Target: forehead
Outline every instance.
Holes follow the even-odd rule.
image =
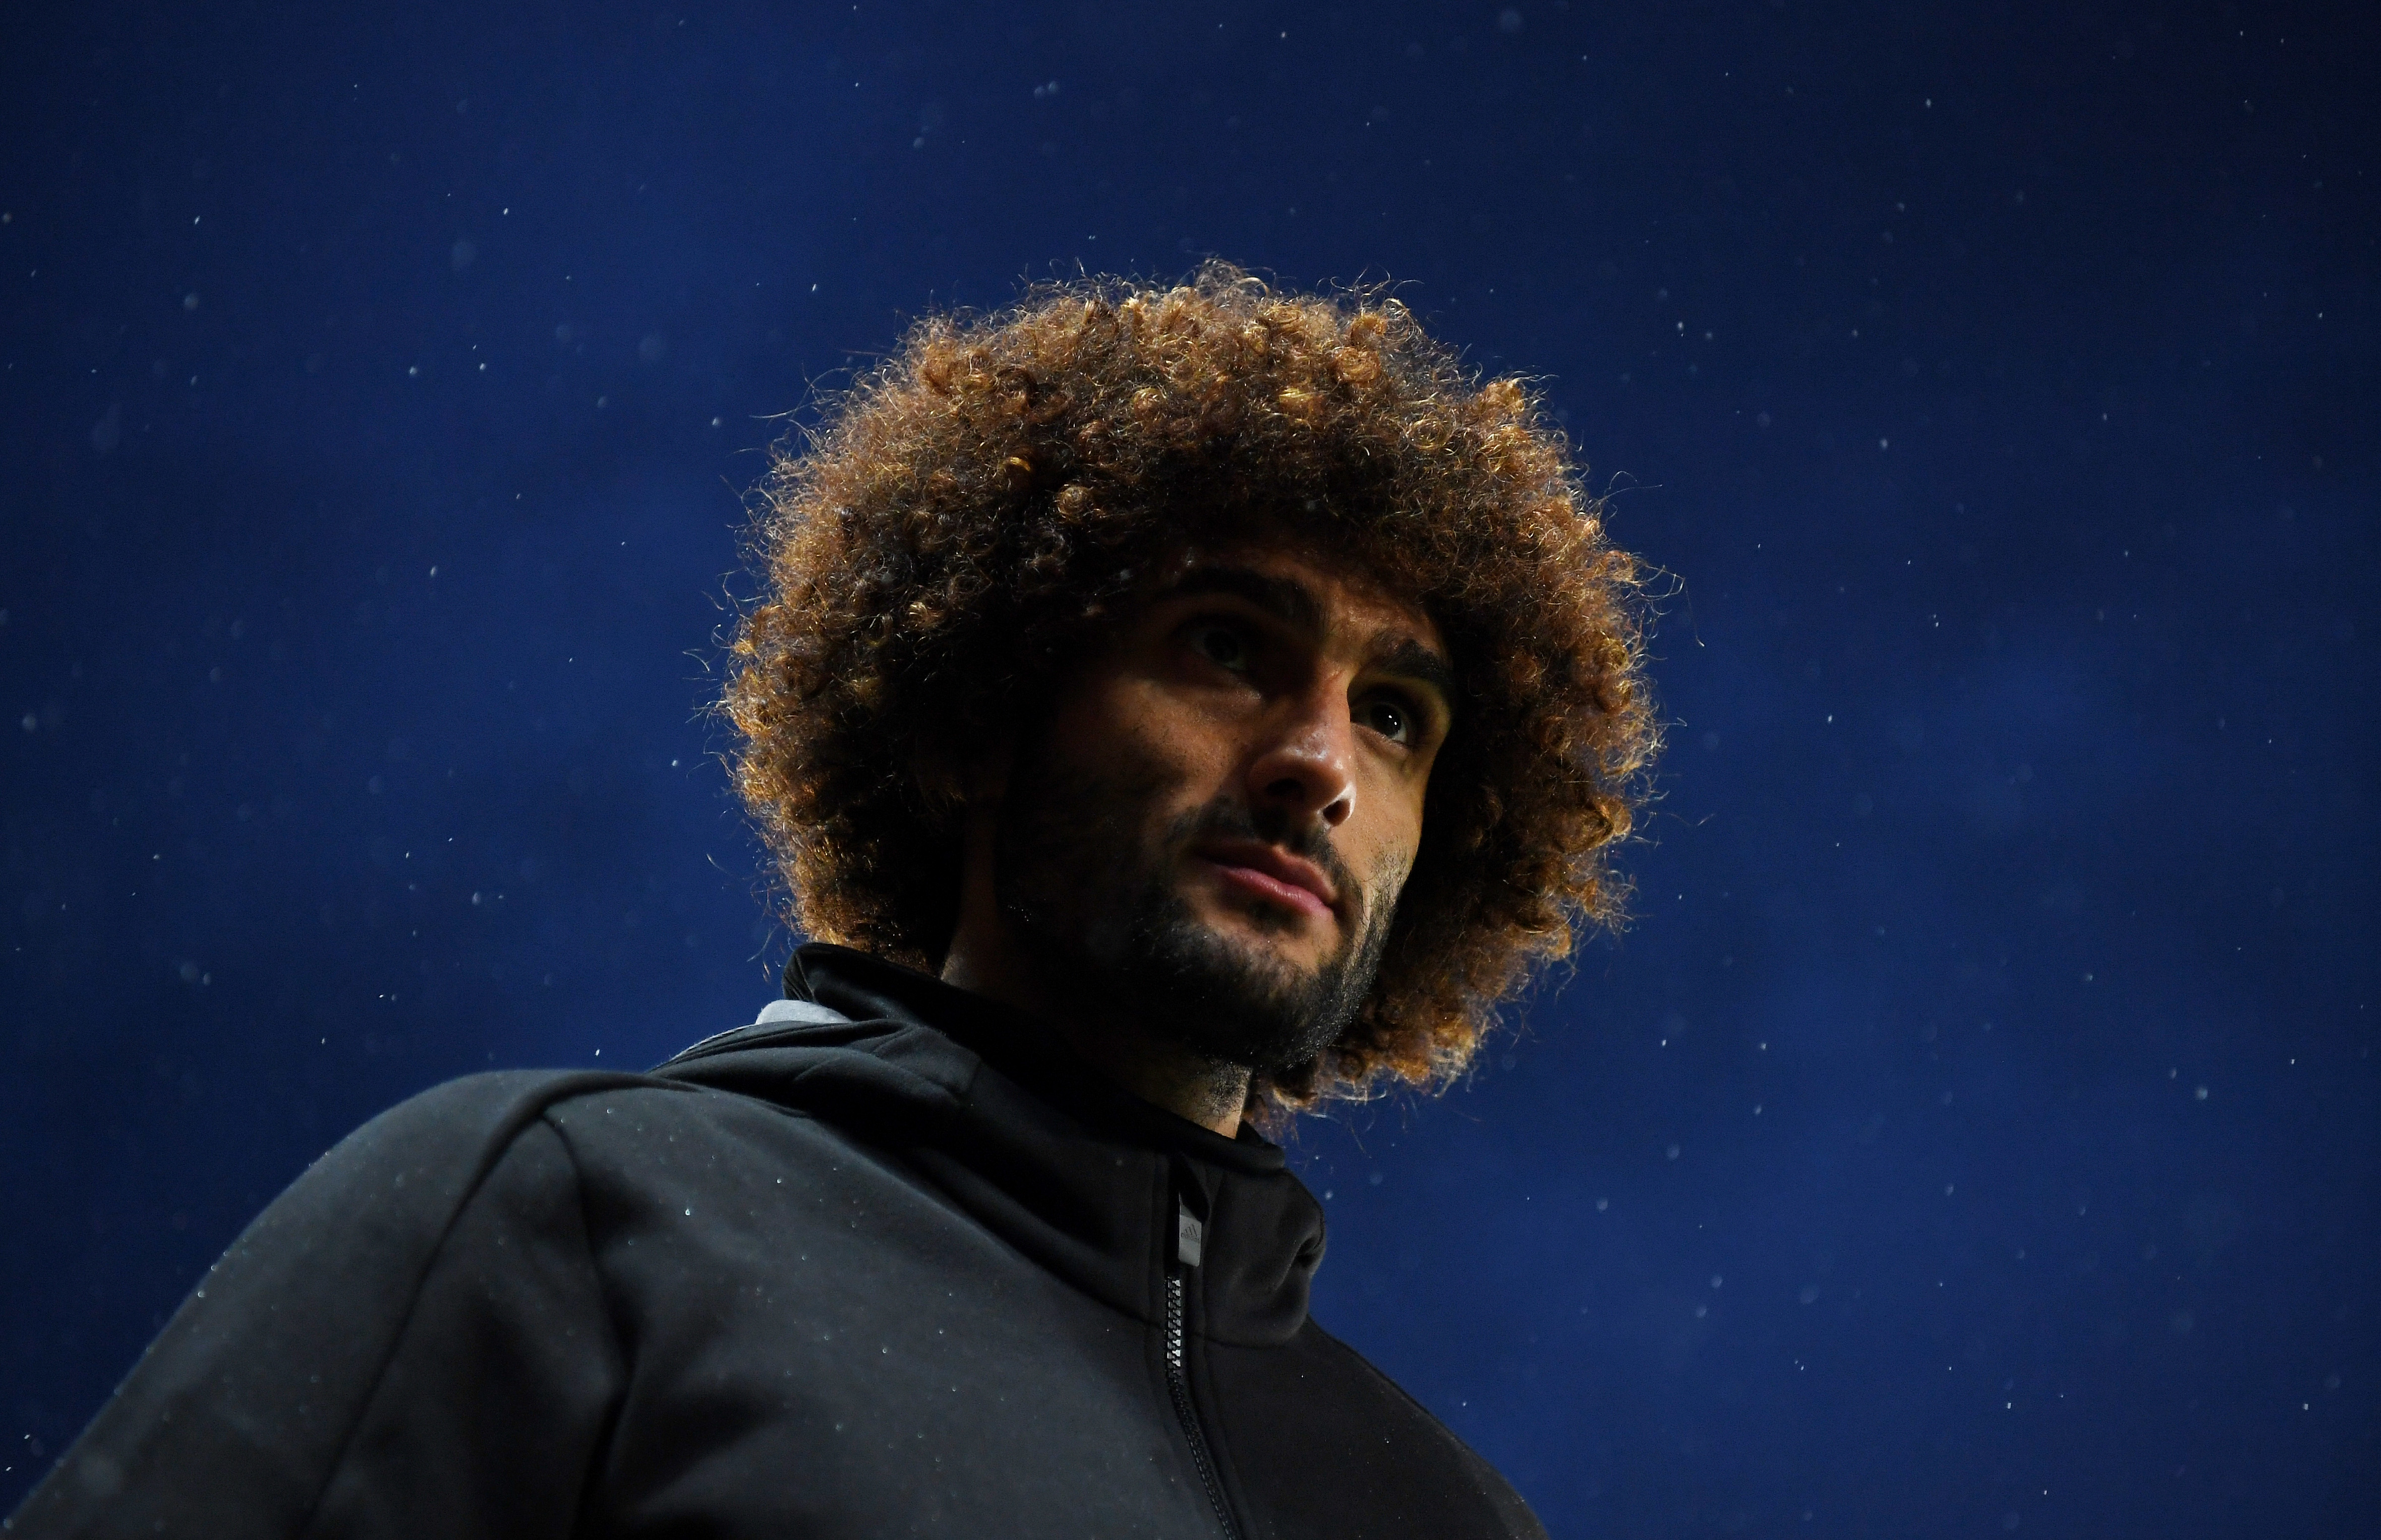
[[[1160,565],[1153,585],[1158,598],[1178,589],[1202,587],[1202,578],[1220,573],[1251,573],[1278,587],[1293,609],[1306,608],[1295,596],[1312,601],[1312,615],[1285,614],[1282,618],[1309,622],[1329,638],[1365,640],[1388,635],[1410,638],[1443,654],[1446,650],[1441,632],[1425,605],[1361,565],[1312,545],[1287,541],[1242,540],[1183,547]]]

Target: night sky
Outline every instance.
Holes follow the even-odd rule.
[[[2375,970],[2377,90],[2369,7],[1734,5],[461,6],[25,6],[0,49],[0,1511],[61,1452],[215,1253],[324,1147],[406,1094],[486,1066],[646,1065],[753,1013],[790,947],[707,709],[739,597],[739,524],[765,448],[931,308],[998,305],[1054,272],[1178,276],[1212,252],[1302,287],[1383,281],[1481,368],[1531,376],[1612,503],[1612,530],[1665,573],[1654,670],[1671,730],[1659,801],[1621,859],[1639,885],[1630,929],[1583,947],[1455,1092],[1308,1122],[1293,1148],[1333,1222],[1316,1311],[1510,1476],[1557,1535],[2199,1536],[2381,1534],[2381,979]]]

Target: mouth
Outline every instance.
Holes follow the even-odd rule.
[[[1321,869],[1272,845],[1250,840],[1202,845],[1191,853],[1213,867],[1229,886],[1308,917],[1324,918],[1335,914],[1337,897],[1335,887]]]

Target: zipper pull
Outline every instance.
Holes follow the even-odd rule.
[[[1177,1261],[1185,1268],[1195,1268],[1201,1265],[1203,1249],[1204,1223],[1192,1213],[1187,1197],[1178,1194],[1175,1253]]]
[[[1175,1223],[1170,1262],[1179,1270],[1199,1268],[1203,1256],[1206,1226],[1210,1211],[1210,1195],[1198,1172],[1178,1155],[1173,1157],[1171,1185],[1175,1199]]]

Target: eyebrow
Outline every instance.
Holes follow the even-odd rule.
[[[1312,632],[1323,629],[1321,606],[1312,592],[1302,583],[1240,567],[1203,566],[1191,570],[1165,591],[1163,597],[1177,598],[1221,593],[1241,598],[1281,623]]]
[[[1324,629],[1322,605],[1305,584],[1243,567],[1219,565],[1196,568],[1163,592],[1166,599],[1221,593],[1241,598],[1273,618],[1311,634]],[[1432,688],[1450,712],[1459,695],[1452,666],[1444,655],[1410,635],[1398,635],[1378,646],[1367,660],[1369,667]]]
[[[1369,661],[1372,667],[1398,678],[1409,679],[1434,690],[1451,715],[1459,695],[1452,666],[1445,656],[1410,636],[1402,636],[1377,651]]]

